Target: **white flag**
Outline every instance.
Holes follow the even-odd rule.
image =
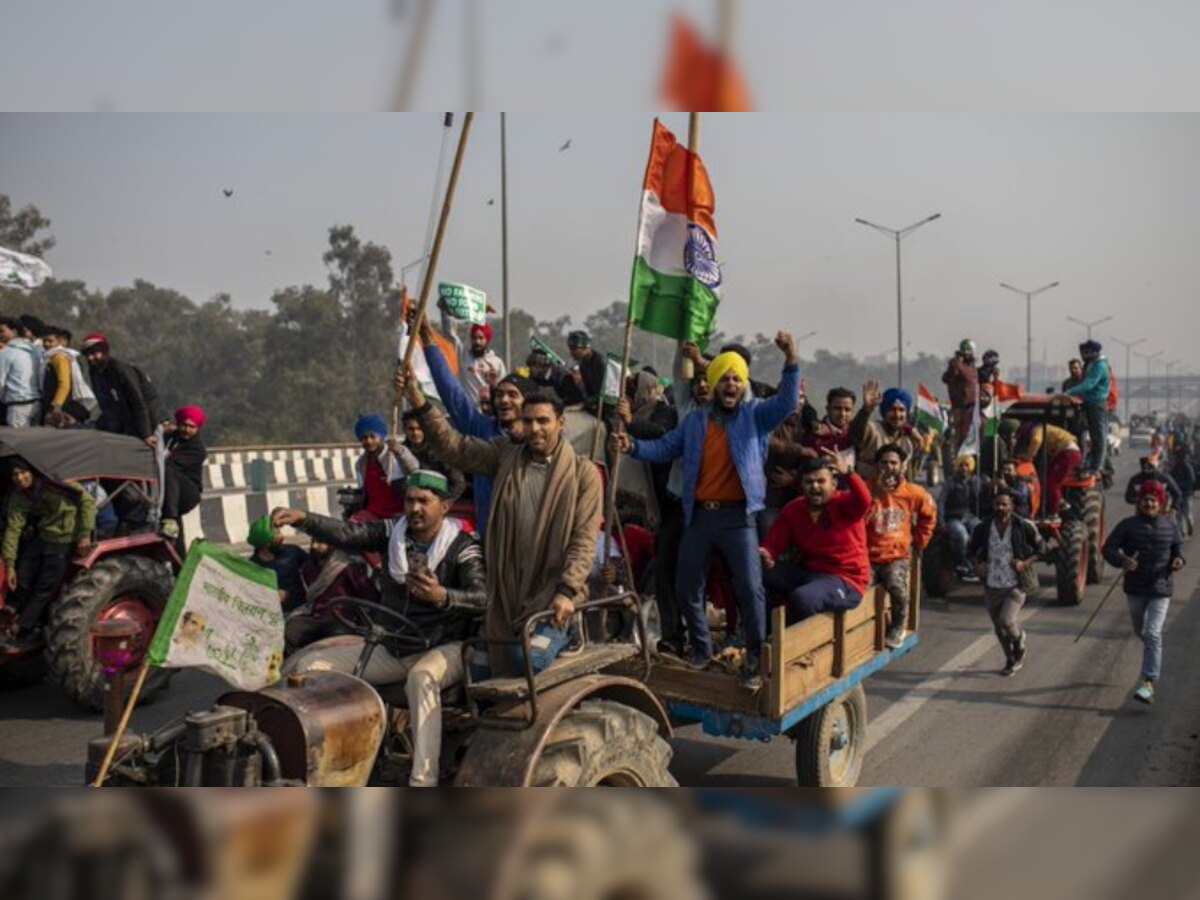
[[[39,258],[2,247],[0,247],[0,286],[11,287],[23,290],[31,290],[39,286],[54,275],[49,265]]]
[[[151,643],[148,658],[153,666],[167,668],[198,668],[214,673],[242,690],[257,690],[279,680],[284,648],[284,619],[274,571],[255,565],[223,547],[197,541],[192,546]]]
[[[606,370],[602,390],[605,404],[615,406],[624,395],[623,387],[621,383],[622,367],[622,359],[608,353],[606,361]]]

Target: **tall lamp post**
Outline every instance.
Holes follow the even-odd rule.
[[[941,213],[936,213],[926,218],[902,229],[893,229],[882,226],[861,218],[856,218],[854,222],[874,229],[892,238],[895,242],[896,262],[896,288],[897,318],[898,340],[897,387],[903,387],[904,353],[903,348],[905,344],[903,336],[902,291],[901,282],[901,242],[903,238],[925,225],[941,217]]]
[[[1139,339],[1135,341],[1126,341],[1114,336],[1110,336],[1113,341],[1125,348],[1125,360],[1124,379],[1126,386],[1124,392],[1124,416],[1125,424],[1128,425],[1130,414],[1130,381],[1131,375],[1130,358],[1132,348],[1136,347],[1146,342],[1146,338]]]
[[[1031,291],[1027,291],[1002,282],[1000,286],[1025,297],[1027,308],[1027,367],[1026,390],[1032,392],[1033,388],[1032,375],[1032,297],[1061,285],[1058,280]]]
[[[1172,388],[1172,382],[1174,375],[1174,370],[1176,366],[1180,365],[1180,360],[1172,360],[1164,363],[1165,375],[1164,387],[1166,396],[1165,401],[1166,413],[1169,418],[1171,414]]]
[[[1114,317],[1110,315],[1100,319],[1089,322],[1070,316],[1066,317],[1068,320],[1085,328],[1087,335],[1087,340],[1092,340],[1092,330],[1097,326],[1106,322],[1111,321]]]
[[[1153,354],[1146,354],[1135,351],[1135,355],[1145,360],[1146,364],[1146,413],[1152,412],[1151,397],[1151,389],[1152,365],[1154,361],[1163,355],[1164,351],[1160,351]]]

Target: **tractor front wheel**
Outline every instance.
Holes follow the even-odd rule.
[[[654,720],[630,706],[607,700],[586,700],[562,719],[550,735],[543,751],[534,768],[530,784],[534,786],[589,786],[668,787],[678,785],[668,768],[672,752],[669,744],[663,739]]]

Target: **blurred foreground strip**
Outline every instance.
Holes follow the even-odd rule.
[[[0,896],[10,900],[201,898],[248,900],[419,898],[423,900],[600,900],[604,898],[884,898],[926,900],[942,897],[1118,900],[1148,894],[1162,900],[1194,896],[1198,866],[1185,843],[1197,830],[1200,807],[1194,790],[888,790],[524,791],[278,790],[156,791],[6,792],[0,800]]]

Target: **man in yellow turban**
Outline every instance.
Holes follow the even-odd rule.
[[[658,440],[636,440],[621,432],[613,436],[613,448],[645,462],[667,464],[682,456],[685,530],[680,547],[675,591],[687,625],[691,646],[688,664],[697,670],[707,666],[714,653],[706,617],[704,588],[711,555],[720,553],[730,569],[745,631],[747,657],[741,683],[749,690],[761,689],[758,663],[761,646],[766,637],[766,601],[758,552],[756,514],[764,508],[766,489],[764,469],[770,433],[798,408],[800,385],[799,361],[793,336],[781,331],[774,340],[786,359],[777,393],[767,400],[750,397],[749,365],[738,352],[723,352],[708,364],[706,378],[714,400],[686,416],[677,428]]]

